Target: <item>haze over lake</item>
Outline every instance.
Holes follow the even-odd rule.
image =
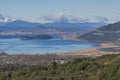
[[[78,41],[71,40],[59,39],[43,40],[21,40],[17,38],[1,38],[0,41],[0,52],[5,52],[11,54],[23,54],[21,53],[28,54],[38,54],[53,53],[68,52],[77,50],[81,50],[83,49],[95,47],[99,45],[99,43],[94,42]]]

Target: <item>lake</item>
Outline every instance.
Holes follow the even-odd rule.
[[[38,54],[53,53],[68,52],[72,51],[85,49],[87,48],[91,48],[95,47],[99,45],[99,43],[95,42],[79,41],[70,40],[60,39],[43,40],[21,40],[17,38],[1,38],[0,41],[0,52],[5,52],[11,54]]]

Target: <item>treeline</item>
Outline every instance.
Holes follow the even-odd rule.
[[[104,56],[103,56],[95,58],[77,58],[70,62],[63,64],[59,64],[54,61],[50,64],[46,65],[35,65],[31,66],[21,65],[14,65],[10,64],[3,67],[0,67],[0,80],[119,80],[120,78],[120,55],[106,55]]]

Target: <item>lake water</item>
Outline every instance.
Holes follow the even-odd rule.
[[[99,43],[93,42],[80,41],[68,40],[59,39],[45,40],[22,40],[15,38],[2,38],[4,39],[0,39],[0,52],[5,52],[11,54],[24,54],[22,53],[27,54],[39,54],[52,53],[67,52],[78,50],[82,50],[83,49],[95,47],[99,45]]]

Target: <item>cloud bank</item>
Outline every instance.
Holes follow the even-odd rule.
[[[52,15],[48,15],[40,17],[40,21],[47,22],[63,22],[76,23],[90,22],[109,22],[109,19],[105,17],[101,16],[95,16],[91,18],[85,18],[75,17],[72,15],[67,15],[61,12],[60,13]]]
[[[0,22],[10,22],[15,20],[7,17],[4,17],[1,13],[0,16]]]
[[[63,13],[64,12],[60,12],[56,14],[47,15],[39,17],[40,22],[42,23],[55,22],[69,23],[78,23],[91,22],[108,22],[111,20],[107,18],[102,16],[96,16],[88,18],[84,18],[76,17],[72,15],[68,15]],[[0,22],[4,23],[5,22],[9,22],[17,20],[18,19],[14,19],[7,17],[6,17],[1,14],[0,15]],[[19,18],[18,20],[20,20]]]
[[[84,19],[72,16],[73,15],[67,15],[61,12],[60,13],[52,15],[48,15],[40,17],[40,20],[44,21],[53,22],[64,22],[67,23],[65,22],[74,23],[87,22],[90,20],[88,19]]]

